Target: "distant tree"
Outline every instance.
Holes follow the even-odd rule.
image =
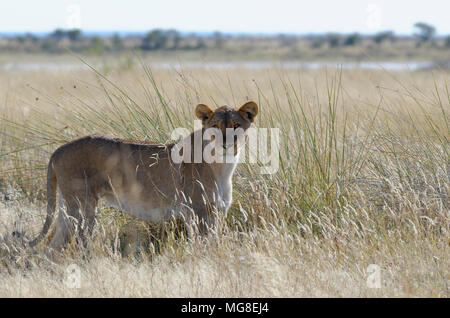
[[[213,33],[214,44],[216,48],[221,49],[223,47],[224,39],[224,38],[221,32],[217,31]]]
[[[141,48],[144,50],[158,50],[163,49],[165,48],[168,41],[168,39],[167,35],[164,30],[159,29],[155,29],[146,34],[146,35],[143,39],[141,44]]]
[[[89,50],[92,53],[99,54],[103,53],[103,52],[105,49],[106,48],[105,43],[103,39],[99,37],[93,37],[91,40],[91,44]]]
[[[352,46],[357,44],[361,41],[361,37],[358,33],[354,33],[347,36],[344,41],[344,45],[347,46]]]
[[[123,43],[121,38],[119,34],[115,33],[112,38],[111,41],[112,41],[112,45],[113,49],[117,51],[117,50],[121,50],[123,47]]]
[[[26,39],[26,37],[24,36],[17,36],[16,35],[15,40],[21,44],[25,43]]]
[[[324,43],[324,39],[321,37],[317,37],[319,38],[314,38],[311,43],[311,47],[315,49],[317,49],[321,47]]]
[[[39,40],[36,36],[31,33],[27,33],[22,36],[23,35],[19,35],[15,37],[15,40],[21,44],[32,43],[34,44],[38,42]]]
[[[82,34],[81,30],[77,29],[66,30],[60,29],[55,29],[49,36],[49,37],[55,40],[61,40],[65,38],[67,38],[72,41],[77,41],[81,38]]]
[[[178,31],[176,31],[175,35],[174,33],[173,43],[173,47],[176,49],[178,49],[180,46],[181,40],[182,42],[182,37]]]
[[[37,43],[39,39],[38,38],[38,37],[31,33],[26,33],[25,36],[26,40],[31,42],[33,43]]]
[[[180,45],[182,38],[180,34],[177,30],[171,29],[170,30],[164,31],[163,32],[165,36],[167,39],[167,43],[170,43],[172,49],[178,49]]]
[[[448,35],[445,39],[445,46],[446,48],[450,48],[450,35]]]
[[[72,41],[77,41],[81,39],[82,35],[82,34],[81,30],[77,29],[67,30],[66,33],[67,37]]]
[[[194,49],[202,49],[206,47],[206,45],[205,40],[201,37],[196,37],[196,43],[194,47]]]
[[[391,41],[391,42],[395,39],[395,35],[393,31],[381,31],[383,32],[376,33],[373,37],[373,41],[378,44],[380,44],[383,42],[387,41]]]
[[[55,41],[51,39],[44,39],[41,44],[41,49],[45,52],[50,53],[54,53],[58,51],[59,50],[57,46],[56,41]]]
[[[60,29],[57,29],[53,31],[49,36],[51,38],[56,40],[60,40],[66,36],[66,34],[64,30]]]
[[[426,42],[432,42],[434,36],[436,32],[436,30],[433,26],[426,23],[420,22],[417,23],[413,26],[417,29],[417,33],[415,33],[415,35],[418,39],[418,43],[419,45]]]
[[[281,46],[291,46],[295,44],[296,42],[296,38],[293,36],[284,34],[280,34],[276,36]]]
[[[330,47],[338,47],[340,44],[341,38],[338,34],[332,33],[325,35],[326,39],[326,40]]]

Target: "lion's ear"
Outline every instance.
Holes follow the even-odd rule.
[[[203,124],[208,120],[210,119],[213,113],[213,111],[208,106],[203,104],[200,104],[196,106],[195,113],[198,119],[199,117],[200,121],[201,119]]]
[[[244,118],[250,120],[248,121],[252,122],[254,121],[254,117],[258,114],[258,106],[255,102],[251,101],[246,103],[240,107],[239,111]]]

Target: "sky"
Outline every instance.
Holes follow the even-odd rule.
[[[9,32],[47,32],[59,28],[79,28],[85,31],[144,31],[155,28],[172,28],[187,32],[208,32],[217,30],[227,33],[254,33],[265,34],[286,33],[303,34],[333,32],[345,33],[356,32],[367,34],[391,29],[398,34],[410,34],[414,32],[413,23],[420,21],[434,25],[440,35],[450,35],[450,0],[429,0],[425,1],[409,0],[339,0],[335,1],[315,0],[177,0],[41,0],[1,0],[0,5],[0,33]]]

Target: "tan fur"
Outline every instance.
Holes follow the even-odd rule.
[[[80,238],[85,239],[85,231],[92,235],[95,218],[96,207],[99,199],[104,198],[111,204],[143,220],[155,222],[160,222],[172,217],[184,217],[188,223],[196,216],[199,220],[199,231],[203,234],[207,233],[208,228],[214,224],[214,216],[212,212],[217,210],[226,213],[232,202],[232,185],[231,180],[236,164],[224,163],[176,163],[172,161],[171,151],[175,144],[163,145],[99,135],[92,135],[75,140],[60,147],[53,153],[49,161],[47,179],[47,216],[42,232],[30,245],[34,246],[45,237],[52,223],[57,201],[57,192],[59,192],[60,210],[54,234],[49,246],[58,252],[66,244],[77,227]],[[225,133],[225,129],[239,127],[245,130],[250,126],[258,112],[258,106],[253,102],[248,102],[237,111],[224,105],[213,112],[208,106],[200,104],[196,108],[196,116],[203,121],[203,130],[212,127],[220,129]],[[236,155],[239,149],[236,140],[234,146]],[[193,138],[193,133],[187,138]],[[79,222],[72,222],[73,218]]]

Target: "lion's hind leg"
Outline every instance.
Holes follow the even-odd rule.
[[[77,233],[85,248],[87,245],[87,241],[85,233],[87,227],[89,235],[91,234],[95,219],[95,211],[97,200],[93,195],[91,191],[83,191],[83,194],[69,194],[59,191],[59,213],[54,234],[49,244],[50,248],[56,252],[60,252],[64,246],[68,243],[74,234]]]
[[[61,252],[62,248],[67,244],[74,232],[75,226],[69,216],[75,214],[72,207],[68,206],[66,201],[63,195],[58,188],[58,201],[59,211],[55,227],[54,233],[51,239],[49,246],[52,252]]]

